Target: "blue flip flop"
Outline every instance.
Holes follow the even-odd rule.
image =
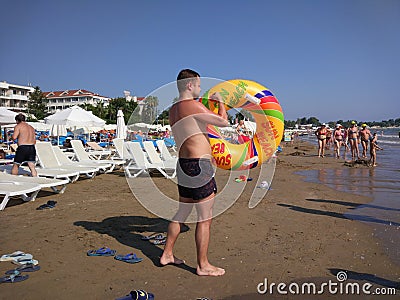
[[[102,247],[102,248],[95,250],[91,250],[87,251],[87,255],[90,256],[114,256],[116,254],[116,250],[111,250],[110,248]]]
[[[28,264],[22,265],[12,270],[9,270],[5,272],[5,274],[10,275],[14,274],[17,275],[21,272],[34,272],[40,270],[40,266],[29,263]]]
[[[20,282],[25,280],[29,278],[29,275],[20,275],[18,271],[18,274],[14,274],[6,276],[0,278],[0,283],[9,283]]]
[[[147,291],[141,290],[134,290],[130,292],[130,294],[124,297],[116,299],[117,300],[154,300],[154,294],[146,292]]]
[[[122,255],[116,255],[114,258],[114,259],[125,262],[130,263],[132,264],[141,262],[144,259],[142,258],[138,258],[136,255],[136,254],[131,253],[124,256]]]

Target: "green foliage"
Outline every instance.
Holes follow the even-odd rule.
[[[46,100],[39,86],[36,86],[34,91],[30,96],[30,100],[28,103],[28,114],[32,115],[32,114],[39,120],[43,120],[46,115]],[[29,121],[33,120],[29,116],[28,121]]]

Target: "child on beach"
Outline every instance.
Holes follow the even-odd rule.
[[[379,147],[377,144],[377,133],[375,133],[373,134],[373,138],[370,142],[370,162],[369,160],[370,165],[374,167],[377,166],[376,161],[376,156],[377,158],[376,151],[377,150],[383,150],[383,148]]]

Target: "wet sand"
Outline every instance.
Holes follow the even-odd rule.
[[[143,234],[166,231],[168,222],[153,215],[141,206],[132,194],[123,173],[103,174],[91,180],[81,180],[68,186],[64,194],[58,196],[42,190],[35,202],[25,203],[13,199],[0,214],[0,255],[20,250],[30,253],[40,262],[41,270],[30,274],[30,278],[24,282],[9,284],[0,284],[0,299],[113,299],[124,296],[133,289],[143,289],[155,294],[155,299],[195,299],[202,296],[214,299],[291,299],[292,295],[279,295],[276,291],[271,295],[257,295],[257,285],[267,277],[269,282],[298,283],[309,282],[318,283],[336,281],[336,273],[341,270],[346,271],[350,282],[370,283],[375,287],[396,287],[399,296],[400,266],[390,261],[377,239],[372,235],[371,228],[366,224],[348,219],[342,214],[357,205],[370,202],[371,198],[337,191],[326,186],[302,181],[301,176],[292,174],[298,170],[344,168],[344,160],[336,160],[331,157],[318,158],[314,147],[303,142],[292,146],[284,146],[284,152],[279,155],[272,188],[261,203],[253,210],[247,207],[253,185],[249,184],[237,202],[228,210],[213,220],[209,256],[211,263],[226,269],[226,275],[216,278],[195,276],[196,258],[194,238],[195,224],[189,224],[189,230],[181,234],[176,244],[175,255],[186,260],[186,265],[180,267],[172,266],[161,267],[158,262],[163,248],[141,240]],[[86,250],[99,248],[104,246],[117,250],[118,254],[135,253],[144,260],[137,264],[129,264],[117,261],[110,257],[87,257]],[[158,177],[153,179],[167,194],[177,197],[176,187],[165,179]],[[49,200],[54,200],[58,202],[54,209],[39,211],[35,208]],[[327,291],[318,298],[354,299],[345,295],[329,295]],[[220,187],[226,180],[227,172],[218,172],[217,181]],[[16,266],[8,262],[0,262],[0,273]],[[363,296],[357,299],[373,299],[377,296]],[[319,297],[301,296],[295,298],[314,299]],[[384,296],[389,299],[396,297]]]

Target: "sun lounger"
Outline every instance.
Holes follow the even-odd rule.
[[[144,141],[143,144],[145,150],[148,156],[149,160],[152,164],[164,166],[163,167],[162,169],[166,172],[167,171],[172,171],[172,175],[170,176],[165,176],[168,178],[174,178],[176,175],[176,162],[178,162],[174,159],[167,161],[162,161],[160,157],[156,150],[152,141]]]
[[[89,154],[96,157],[96,159],[106,159],[112,156],[112,151],[110,150],[105,149],[95,142],[87,142],[87,144],[92,150],[93,151],[89,151]]]
[[[74,161],[71,161],[63,151],[57,146],[53,146],[53,151],[59,163],[63,166],[81,167],[84,168],[95,168],[100,171],[104,173],[108,171],[112,166],[111,164],[102,164],[89,162],[83,163],[78,162]]]
[[[158,149],[160,153],[161,159],[164,161],[171,161],[177,163],[177,159],[178,160],[176,156],[172,156],[165,143],[164,140],[157,140],[156,142]]]
[[[128,177],[136,177],[143,173],[147,173],[153,170],[157,170],[163,175],[167,178],[174,178],[167,174],[163,164],[155,164],[149,162],[139,143],[133,142],[127,142],[126,144],[128,151],[132,154],[133,160],[125,167],[125,171]],[[134,172],[133,174],[130,172]]]
[[[37,195],[41,188],[39,184],[31,183],[25,183],[0,180],[0,195],[4,195],[3,199],[0,203],[0,210],[3,210],[6,206],[11,196],[21,196],[23,200],[27,202],[30,201],[34,201]],[[29,197],[28,194],[32,194]]]
[[[64,192],[69,181],[68,179],[54,179],[42,177],[34,177],[19,175],[12,175],[4,172],[0,172],[0,181],[10,181],[15,182],[30,183],[39,184],[42,189],[44,188],[48,188],[52,189],[54,193],[60,193],[60,194]]]
[[[112,172],[116,165],[117,166],[122,166],[127,161],[123,160],[114,160],[110,159],[104,160],[95,160],[91,159],[89,155],[85,150],[82,144],[79,140],[72,140],[71,142],[73,149],[75,153],[75,156],[78,161],[82,163],[91,162],[95,162],[101,164],[106,164],[108,163],[112,165],[112,168],[106,172]]]
[[[88,178],[92,178],[96,175],[100,168],[95,167],[83,166],[75,166],[68,164],[62,165],[58,160],[53,150],[52,146],[50,142],[37,142],[35,146],[40,165],[45,168],[50,168],[55,169],[59,168],[61,170],[68,170],[72,171],[77,172],[81,175],[85,175]]]
[[[113,141],[115,148],[115,153],[117,156],[117,158],[122,159],[128,160],[133,159],[131,155],[127,149],[124,139],[120,138],[114,138]]]

